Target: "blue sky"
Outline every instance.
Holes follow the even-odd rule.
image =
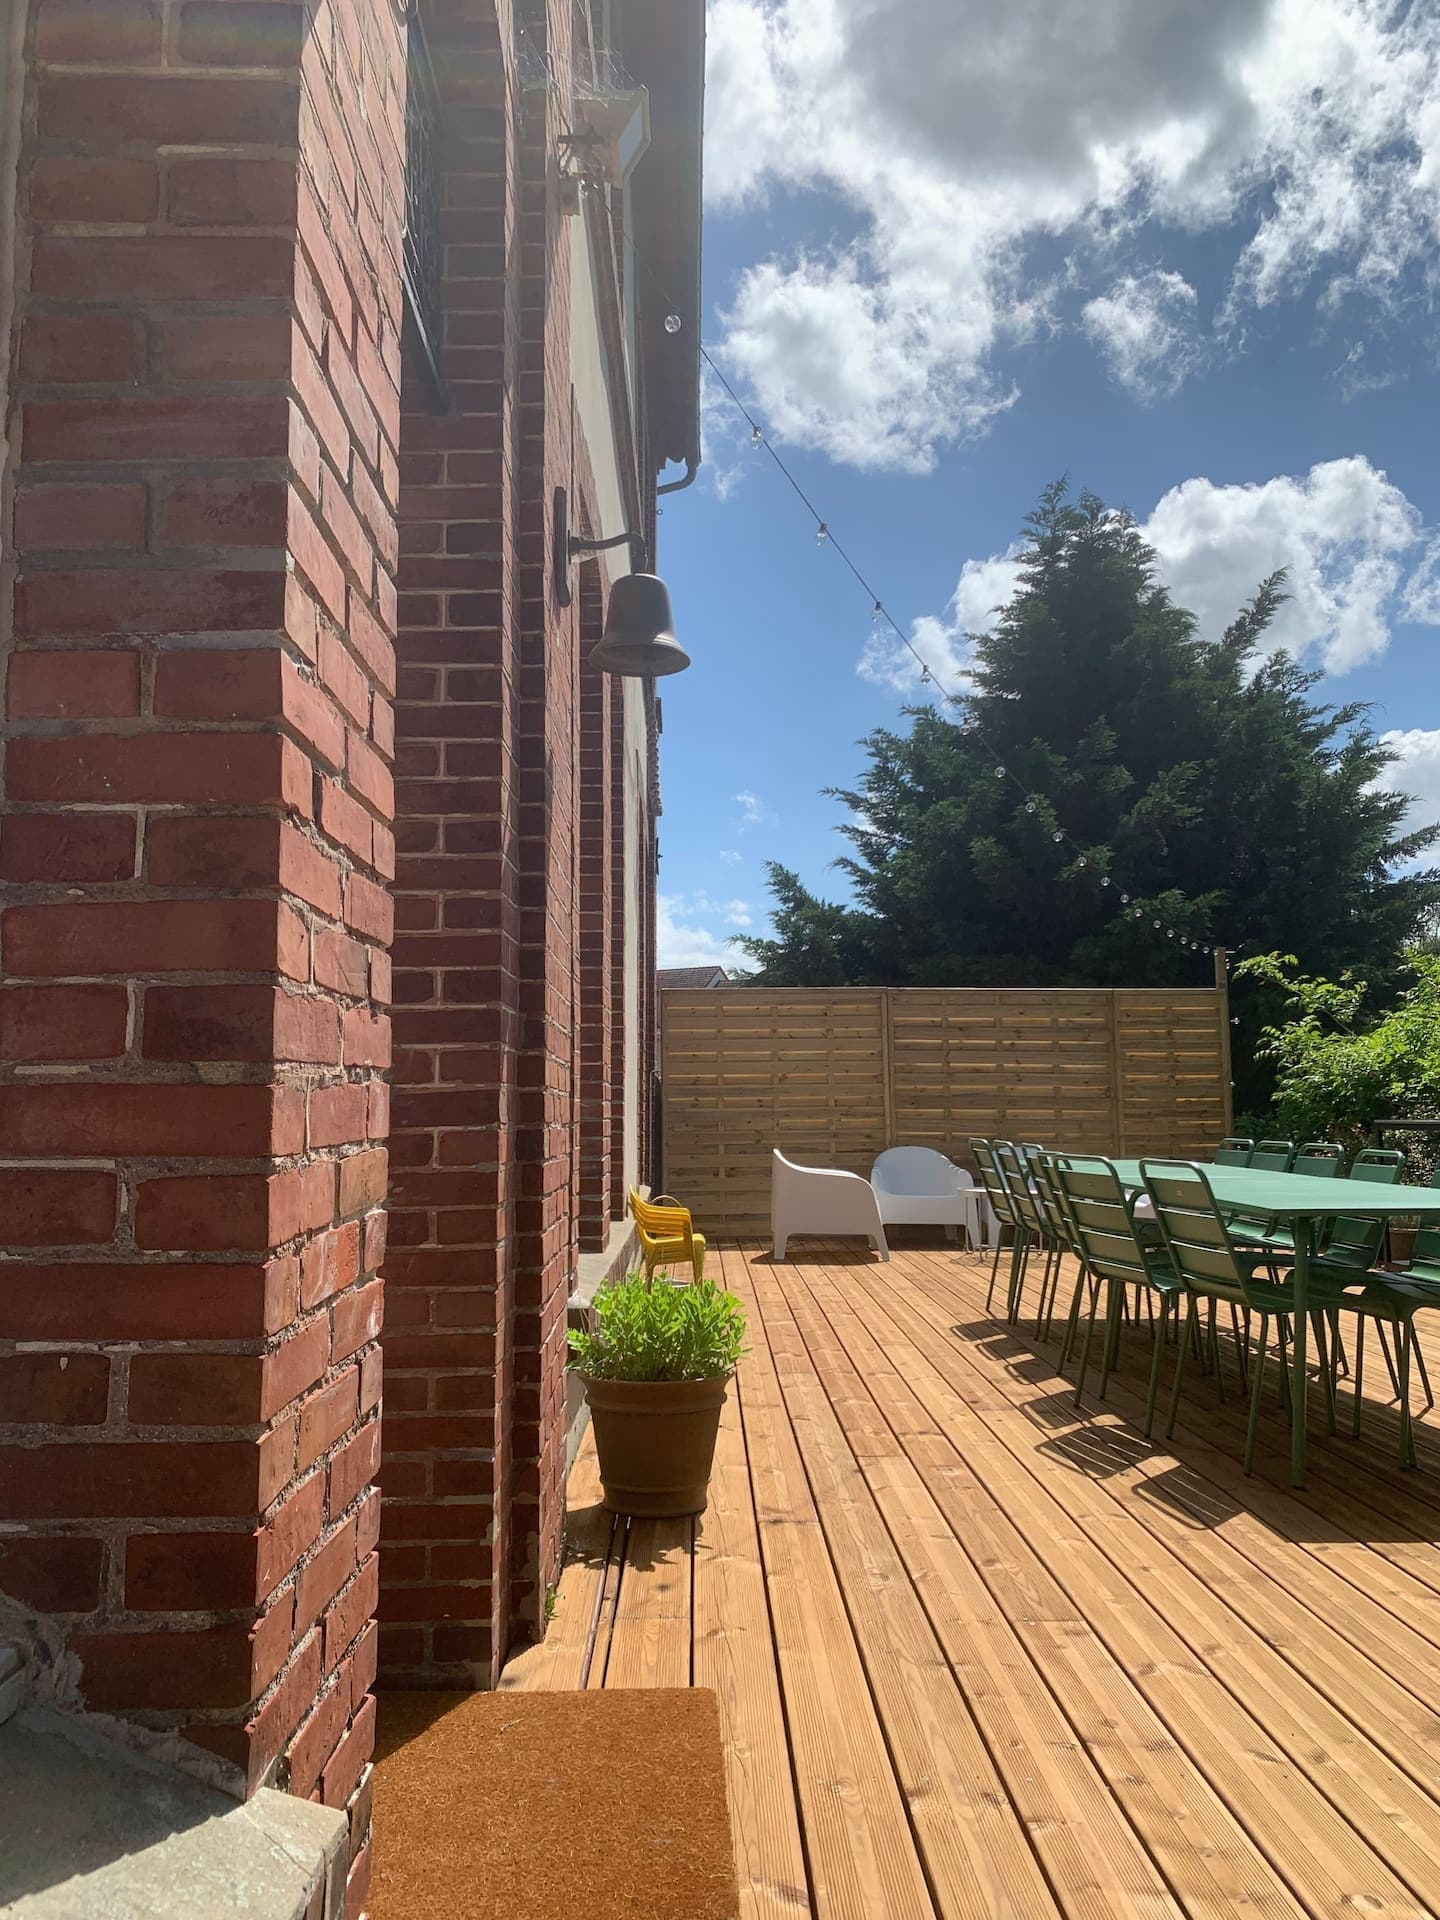
[[[833,528],[937,672],[963,685],[967,643],[1010,584],[1005,554],[1041,487],[1063,472],[1145,523],[1173,592],[1217,632],[1266,571],[1289,564],[1296,587],[1280,636],[1325,674],[1330,698],[1370,700],[1404,756],[1397,780],[1440,817],[1440,686],[1431,664],[1440,624],[1440,380],[1434,300],[1440,197],[1440,10],[1340,0],[966,0],[711,0],[704,340]],[[872,623],[870,603],[716,389],[707,400],[706,463],[695,489],[666,501],[659,552],[693,668],[663,685],[662,963],[724,958],[731,933],[765,926],[764,860],[777,859],[834,895],[841,809],[822,789],[854,782],[863,762],[857,739],[923,696],[908,657]]]

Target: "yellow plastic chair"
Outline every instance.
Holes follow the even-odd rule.
[[[704,1236],[694,1231],[690,1211],[667,1195],[647,1202],[633,1186],[629,1193],[630,1209],[635,1220],[647,1277],[652,1276],[657,1267],[675,1263],[690,1264],[695,1281],[703,1280],[706,1243]]]

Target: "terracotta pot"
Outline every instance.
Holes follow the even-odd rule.
[[[1413,1226],[1390,1225],[1389,1230],[1389,1258],[1392,1265],[1403,1267],[1409,1265],[1413,1257],[1417,1228]]]
[[[614,1512],[647,1517],[670,1517],[697,1514],[705,1510],[712,1461],[728,1379],[672,1382],[611,1381],[582,1376],[593,1422],[605,1507]]]

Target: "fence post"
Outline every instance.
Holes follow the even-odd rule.
[[[896,1133],[896,1116],[893,1062],[893,989],[881,988],[879,992],[881,1001],[882,1067],[882,1084],[885,1124],[886,1146],[890,1147],[899,1144]]]
[[[1127,1152],[1124,1103],[1124,1070],[1119,1031],[1119,999],[1117,990],[1111,989],[1107,995],[1108,1005],[1109,1047],[1111,1079],[1111,1152],[1118,1157],[1124,1157]]]
[[[1227,1136],[1233,1132],[1234,1121],[1233,1078],[1231,1050],[1231,1021],[1228,992],[1228,955],[1224,947],[1216,947],[1214,959],[1215,981],[1219,1026],[1224,1131]]]

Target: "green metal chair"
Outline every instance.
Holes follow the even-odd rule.
[[[970,1137],[968,1144],[978,1167],[987,1199],[999,1227],[985,1303],[986,1312],[990,1311],[997,1279],[1006,1228],[1011,1232],[1013,1246],[1018,1246],[1023,1231],[1019,1217],[995,1157],[993,1141],[986,1137]]]
[[[1030,1165],[1034,1179],[1037,1204],[1045,1224],[1050,1254],[1042,1280],[1041,1296],[1036,1321],[1037,1338],[1048,1339],[1061,1277],[1064,1256],[1067,1252],[1079,1262],[1083,1256],[1077,1244],[1055,1173],[1055,1161],[1069,1158],[1039,1151],[1031,1154]]]
[[[1129,1287],[1136,1287],[1151,1309],[1154,1343],[1143,1428],[1147,1439],[1152,1432],[1162,1354],[1171,1322],[1171,1310],[1185,1291],[1163,1246],[1144,1246],[1134,1221],[1134,1197],[1126,1194],[1110,1161],[1100,1156],[1051,1156],[1047,1168],[1068,1217],[1070,1230],[1081,1264],[1071,1311],[1066,1350],[1073,1341],[1084,1291],[1089,1288],[1089,1313],[1081,1352],[1075,1399],[1077,1408],[1082,1399],[1102,1282],[1106,1292],[1106,1315],[1099,1398],[1104,1398],[1118,1343],[1121,1307]],[[1152,1310],[1158,1301],[1158,1321]]]
[[[1176,1272],[1188,1291],[1187,1335],[1182,1338],[1171,1397],[1167,1435],[1173,1433],[1190,1333],[1197,1327],[1201,1300],[1227,1300],[1260,1317],[1260,1330],[1252,1377],[1243,1470],[1251,1473],[1271,1320],[1277,1323],[1282,1403],[1288,1396],[1284,1326],[1294,1309],[1292,1288],[1258,1275],[1261,1256],[1236,1244],[1218,1206],[1204,1168],[1178,1161],[1142,1160],[1140,1169]],[[1392,1304],[1346,1293],[1339,1278],[1312,1274],[1309,1303],[1331,1432],[1335,1431],[1335,1389],[1326,1336],[1326,1316],[1340,1310],[1400,1324]],[[1402,1428],[1401,1458],[1414,1457],[1407,1426]]]
[[[1018,1319],[1022,1293],[1030,1256],[1034,1248],[1045,1244],[1045,1227],[1029,1181],[1026,1158],[1015,1142],[996,1138],[993,1144],[995,1162],[1009,1194],[1020,1228],[1012,1261],[1006,1316],[1012,1324]]]
[[[1219,1144],[1212,1157],[1212,1164],[1217,1166],[1246,1167],[1250,1164],[1250,1158],[1255,1149],[1255,1141],[1235,1136],[1226,1136]]]

